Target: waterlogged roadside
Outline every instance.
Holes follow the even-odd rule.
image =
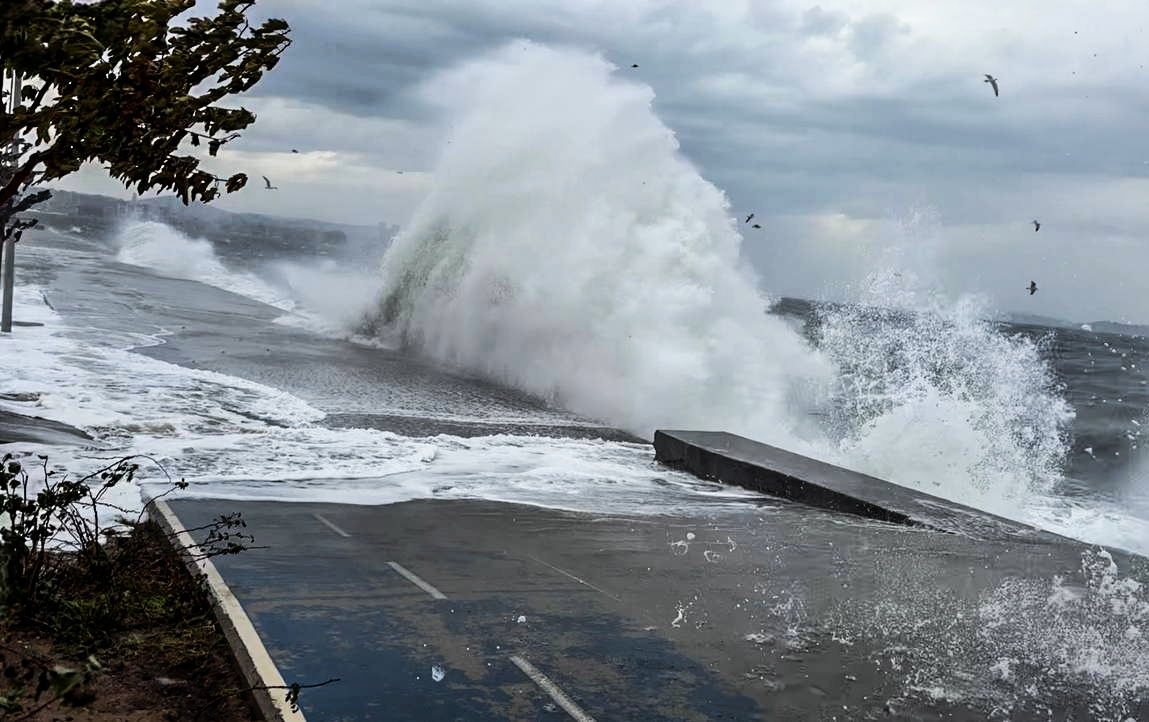
[[[1106,550],[1087,549],[1080,553],[1080,567],[1074,572],[1045,579],[1010,577],[973,599],[965,599],[925,585],[906,592],[851,600],[838,606],[826,631],[840,644],[847,646],[863,643],[875,646],[874,665],[897,672],[903,681],[902,698],[933,698],[978,704],[990,712],[989,719],[1046,718],[1064,710],[1058,701],[1079,696],[1090,719],[1124,722],[1149,712],[1149,564],[1127,561],[1123,570]]]
[[[418,498],[498,498],[591,511],[658,509],[686,503],[699,482],[652,467],[649,448],[598,444],[590,422],[530,400],[518,392],[450,374],[386,348],[365,348],[282,325],[282,312],[198,283],[158,278],[148,270],[123,266],[107,271],[107,252],[95,246],[69,255],[65,272],[56,249],[46,245],[24,254],[44,283],[21,290],[21,314],[53,325],[24,331],[20,363],[1,372],[23,369],[25,389],[41,398],[12,411],[73,420],[111,449],[155,455],[177,474],[203,480],[194,493],[379,502]],[[951,319],[943,306],[934,317],[911,319],[915,333],[866,333],[868,321],[840,314],[829,323],[841,332],[825,351],[842,368],[840,380],[865,413],[844,419],[809,416],[834,423],[841,444],[803,444],[794,450],[882,476],[1071,537],[1136,551],[1149,552],[1149,521],[1132,507],[1045,491],[1056,455],[1039,423],[1059,424],[1058,397],[1045,392],[1046,374],[1030,346],[995,335],[971,312]],[[913,383],[895,383],[898,375],[879,375],[858,360],[893,337]],[[1020,379],[1025,400],[1050,413],[999,418],[994,409],[1018,397],[1008,381]],[[1026,444],[1038,444],[1038,491],[1000,459],[1027,460]],[[493,420],[483,442],[463,441],[438,423],[419,423],[419,416],[479,427]],[[956,453],[986,435],[1005,449],[995,465],[983,466],[987,445],[970,453]],[[947,340],[945,361],[930,365],[922,352],[937,335]],[[554,425],[578,427],[579,442],[539,439]],[[367,428],[325,428],[325,413],[336,412],[343,427],[353,411]],[[926,442],[891,454],[881,450],[908,438]],[[985,359],[976,352],[987,340],[1004,348]],[[467,473],[467,464],[497,470],[492,477]],[[54,314],[37,294],[45,291],[64,315]],[[686,496],[654,491],[668,480]],[[563,471],[548,469],[545,457],[563,458]],[[190,243],[187,238],[163,236],[161,246]],[[528,447],[516,449],[510,441],[521,435]],[[125,231],[140,248],[150,242]],[[218,259],[198,265],[216,269]]]
[[[91,471],[111,456],[143,455],[155,464],[144,464],[138,477],[144,491],[171,478],[186,478],[191,484],[183,494],[198,497],[300,500],[379,504],[422,498],[490,498],[596,513],[657,514],[695,505],[730,502],[750,496],[657,467],[646,445],[596,440],[503,435],[468,438],[443,435],[415,438],[377,429],[329,428],[321,423],[326,413],[297,397],[268,386],[209,370],[183,367],[131,351],[132,346],[164,343],[164,334],[103,334],[91,327],[74,328],[43,303],[43,288],[25,285],[18,290],[18,309],[46,325],[0,342],[10,345],[10,363],[0,370],[0,382],[27,401],[0,401],[0,409],[68,421],[94,437],[90,445],[54,449],[51,460],[58,470]],[[115,503],[138,509],[139,489],[124,487]],[[29,444],[11,444],[6,449],[22,455],[34,451]],[[316,338],[319,345],[339,342]]]

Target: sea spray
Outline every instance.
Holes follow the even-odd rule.
[[[1067,426],[1073,415],[1035,344],[1025,338],[1001,334],[985,318],[985,308],[974,298],[966,297],[951,305],[936,304],[900,314],[865,306],[840,307],[824,312],[819,335],[821,348],[839,364],[838,394],[832,418],[845,465],[935,494],[1010,515],[1034,492],[1049,492],[1060,478],[1067,447]]]
[[[833,367],[782,320],[768,314],[754,274],[740,259],[740,239],[724,195],[681,155],[674,134],[653,114],[651,89],[616,76],[606,60],[580,51],[517,43],[438,77],[425,90],[450,121],[448,140],[435,174],[435,187],[384,257],[382,298],[373,319],[378,333],[394,334],[434,359],[531,392],[571,409],[649,436],[657,425],[721,429],[804,449],[803,426],[833,380]]]
[[[326,258],[307,262],[283,260],[268,264],[266,274],[288,290],[297,304],[294,314],[285,317],[277,322],[303,327],[326,336],[348,337],[350,330],[361,320],[364,309],[372,303],[378,290],[378,266],[367,259],[343,259]]]
[[[251,271],[230,268],[220,259],[212,242],[201,238],[193,238],[162,222],[130,219],[122,224],[115,238],[119,250],[116,257],[119,262],[146,268],[160,275],[196,281],[240,295],[288,312],[275,321],[282,325],[297,327],[329,337],[362,339],[353,336],[349,331],[362,317],[363,309],[371,303],[378,288],[378,261],[361,252],[353,256],[300,260],[281,259],[268,262]]]
[[[115,238],[119,249],[116,259],[120,262],[150,269],[164,276],[192,280],[229,291],[286,311],[292,310],[297,306],[287,293],[276,288],[254,274],[230,270],[219,259],[210,241],[191,237],[161,222],[134,219],[125,221]]]
[[[682,157],[673,133],[654,115],[650,88],[615,76],[611,65],[591,54],[528,44],[514,44],[431,81],[425,93],[439,104],[451,128],[430,194],[384,258],[383,294],[373,318],[378,333],[393,335],[437,360],[532,392],[568,408],[648,436],[659,425],[732,431],[939,494],[1017,516],[1030,490],[1047,490],[1061,468],[1070,413],[1036,347],[979,322],[986,310],[969,298],[954,303],[923,295],[904,281],[919,266],[933,267],[920,228],[933,222],[930,214],[916,214],[910,224],[891,225],[887,256],[859,299],[901,312],[877,316],[855,309],[824,315],[817,351],[780,318],[764,313],[768,302],[738,255],[741,240],[725,197]]]
[[[989,321],[993,311],[984,299],[968,293],[952,299],[938,288],[936,255],[938,219],[929,209],[915,209],[903,218],[876,225],[886,245],[873,270],[855,292],[856,304],[821,307],[817,336],[818,345],[838,366],[837,388],[829,419],[830,432],[838,441],[839,463],[899,483],[1019,519],[1034,496],[1050,493],[1061,477],[1069,444],[1068,429],[1074,413],[1038,344],[1018,334],[1006,334]]]

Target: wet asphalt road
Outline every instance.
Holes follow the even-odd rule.
[[[694,517],[605,518],[482,501],[421,501],[377,507],[339,505],[181,500],[172,505],[189,526],[198,526],[220,513],[241,511],[260,549],[216,560],[288,681],[316,682],[339,676],[341,683],[305,692],[304,712],[314,720],[557,720],[571,717],[515,665],[514,658],[525,659],[567,694],[584,714],[597,720],[908,719],[982,719],[1008,694],[996,688],[989,667],[1009,650],[986,643],[979,613],[986,597],[1008,587],[1010,580],[1071,576],[1082,561],[1077,546],[994,542],[842,517],[790,504],[770,504]],[[1069,687],[1015,704],[1010,719],[1087,717],[1090,691]],[[914,687],[965,683],[982,696],[963,705],[929,698]]]

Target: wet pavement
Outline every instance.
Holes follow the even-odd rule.
[[[1082,546],[989,541],[840,516],[786,502],[695,517],[607,518],[483,501],[420,501],[384,506],[179,500],[171,504],[188,526],[199,526],[220,513],[240,511],[261,548],[216,560],[288,682],[341,682],[304,693],[304,712],[314,720],[537,720],[577,718],[643,720],[860,719],[984,719],[995,709],[1010,709],[1010,719],[1088,718],[1095,691],[1044,675],[1030,695],[994,679],[993,665],[1026,653],[1026,642],[1012,643],[1011,621],[985,635],[992,601],[1029,580],[1045,590],[1057,574],[1070,579],[1082,565]],[[572,715],[516,665],[523,659],[561,690],[586,717]]]

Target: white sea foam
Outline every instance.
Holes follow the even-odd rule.
[[[0,388],[11,394],[29,394],[37,400],[0,403],[0,409],[69,422],[95,436],[95,442],[87,447],[44,448],[21,442],[0,448],[23,456],[48,451],[54,468],[85,474],[122,455],[147,455],[164,469],[145,463],[139,476],[144,488],[155,492],[165,486],[167,475],[193,483],[184,495],[226,498],[317,500],[352,503],[389,503],[420,498],[485,498],[582,511],[646,514],[745,499],[749,495],[655,466],[645,445],[585,440],[511,436],[410,438],[374,429],[331,429],[319,424],[326,414],[302,400],[274,388],[213,372],[184,368],[132,352],[120,337],[94,335],[70,327],[41,301],[41,288],[21,285],[15,294],[20,318],[44,322],[44,328],[21,328],[19,335],[0,337],[6,363],[0,366]],[[127,488],[116,503],[129,507],[139,504]],[[85,337],[83,344],[69,337],[77,331]]]
[[[16,299],[21,318],[35,318],[46,325],[42,328],[25,328],[5,340],[5,363],[0,368],[0,386],[9,392],[38,395],[34,403],[15,404],[13,409],[66,422],[84,429],[107,443],[127,442],[139,433],[159,433],[172,436],[196,436],[227,428],[241,432],[273,424],[286,425],[316,421],[324,414],[290,395],[265,386],[209,371],[188,369],[128,351],[145,337],[131,339],[137,343],[125,346],[121,337],[88,334],[82,329],[72,329],[44,305],[39,287],[19,286]],[[82,343],[71,338],[73,332],[85,337]]]
[[[419,499],[480,499],[594,513],[663,514],[744,501],[757,495],[705,482],[651,465],[649,447],[623,443],[542,437],[496,436],[469,438],[446,436],[412,439],[374,430],[274,429],[251,439],[212,438],[192,450],[174,440],[138,439],[138,449],[157,454],[167,469],[197,481],[180,496],[289,501],[318,501],[357,504],[384,504]]]
[[[1076,498],[1060,496],[1053,494],[1042,494],[1031,497],[1022,516],[1022,520],[1041,528],[1069,537],[1131,551],[1144,555],[1149,555],[1149,504],[1141,497],[1119,502],[1093,498]]]

